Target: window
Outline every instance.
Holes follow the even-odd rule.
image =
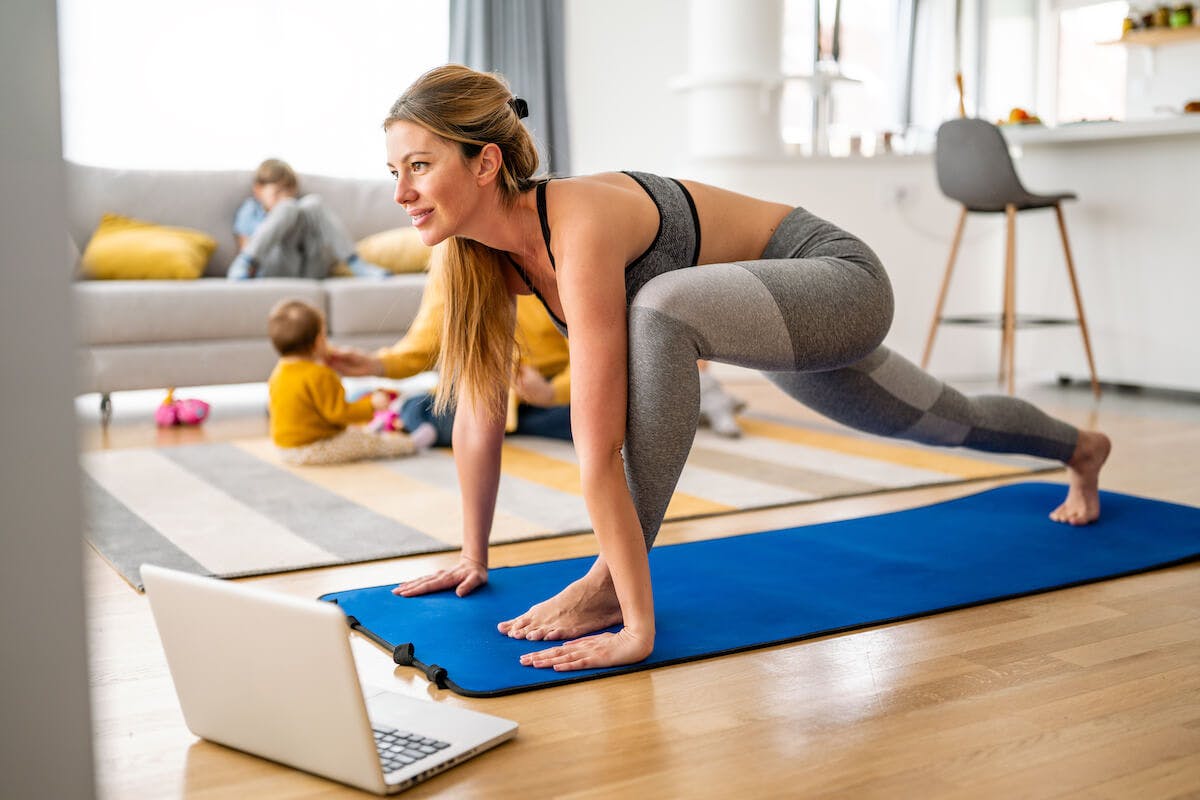
[[[1059,123],[1090,119],[1124,119],[1126,111],[1126,48],[1102,45],[1098,43],[1120,39],[1123,20],[1130,10],[1127,2],[1104,2],[1099,4],[1063,9],[1058,16],[1058,44],[1055,117]]]
[[[833,0],[786,0],[784,8],[784,29],[782,49],[782,68],[785,76],[812,76],[814,72],[814,2],[820,2],[820,60],[815,69],[819,79],[792,77],[786,80],[781,105],[782,132],[784,141],[812,153],[814,130],[818,138],[815,153],[848,154],[851,140],[857,138],[869,153],[879,132],[896,129],[896,105],[893,99],[894,81],[897,42],[895,34],[898,5],[894,0],[859,0],[843,3]],[[820,100],[816,112],[824,115],[823,124],[813,128],[814,92]],[[834,24],[835,14],[841,17],[835,57]]]
[[[1019,107],[1032,114],[1045,115],[1046,111],[1037,105],[1038,42],[1037,7],[1035,0],[989,0],[982,5],[982,46],[984,59],[980,92],[980,116],[993,121],[1008,117],[1011,109]]]
[[[152,0],[59,0],[59,19],[64,155],[82,163],[131,168],[251,169],[268,156],[284,157],[300,171],[358,177],[385,176],[381,121],[398,94],[422,72],[447,60],[449,28],[448,0],[407,3],[378,0],[332,3],[325,0],[220,0],[189,4]]]

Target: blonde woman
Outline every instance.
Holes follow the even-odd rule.
[[[700,184],[638,173],[608,173],[549,181],[536,179],[537,153],[520,119],[527,109],[497,77],[450,64],[424,74],[396,101],[384,124],[389,168],[396,180],[395,200],[407,211],[425,244],[444,247],[446,292],[439,403],[457,403],[453,445],[463,499],[463,550],[457,566],[402,584],[393,591],[408,596],[453,588],[462,596],[487,581],[488,541],[498,490],[506,388],[512,367],[514,295],[534,293],[570,341],[572,423],[585,501],[598,542],[599,556],[587,574],[520,616],[497,625],[509,637],[563,642],[521,658],[529,666],[568,670],[633,663],[649,656],[655,641],[654,603],[647,557],[694,438],[699,404],[698,358],[755,367],[800,402],[854,428],[931,443],[1053,457],[1066,463],[1071,478],[1066,498],[1050,517],[1068,524],[1086,524],[1099,516],[1098,474],[1111,446],[1103,434],[1078,430],[1013,397],[965,397],[880,345],[893,317],[889,279],[872,251],[855,237],[805,211]],[[617,633],[594,633],[618,624]]]

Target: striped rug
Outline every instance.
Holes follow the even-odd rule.
[[[220,443],[89,452],[82,456],[87,541],[130,582],[140,590],[139,564],[153,563],[206,575],[237,577],[448,550],[461,545],[461,518],[454,463],[448,450],[435,450],[410,458],[325,467],[298,467],[282,464],[267,438]],[[1038,459],[929,448],[850,432],[843,429],[758,415],[739,418],[746,435],[734,441],[701,430],[668,511],[668,519],[697,517],[904,488],[1025,474],[1059,468],[1059,464]],[[501,484],[492,541],[498,543],[590,531],[574,450],[568,442],[512,436],[504,444]]]

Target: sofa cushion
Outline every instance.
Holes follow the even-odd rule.
[[[356,243],[356,251],[361,258],[385,268],[394,273],[413,273],[426,271],[433,250],[421,241],[418,231],[410,225],[385,231],[368,236]]]
[[[163,226],[115,214],[105,214],[82,255],[81,265],[84,276],[95,279],[197,279],[202,273],[217,244],[213,238],[202,232],[186,228]]]
[[[332,279],[322,282],[328,296],[328,314],[329,332],[331,336],[376,335],[385,332],[393,332],[398,340],[405,332],[415,317],[426,282],[426,274],[395,275],[384,279]]]
[[[210,278],[194,281],[87,281],[74,283],[78,338],[82,345],[134,344],[210,340],[267,338],[266,316],[275,303],[286,298],[303,299],[328,313],[322,282],[298,279],[268,279],[238,282]]]

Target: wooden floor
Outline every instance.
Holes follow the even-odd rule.
[[[408,792],[407,797],[669,798],[674,797],[1163,798],[1200,797],[1200,563],[1188,566],[791,645],[492,700],[467,699],[431,689],[412,669],[395,668],[386,654],[356,635],[353,646],[364,681],[518,720],[519,738]],[[315,798],[363,796],[353,790],[196,739],[184,726],[145,601],[88,548],[85,559],[98,783],[103,798]],[[1025,395],[1074,424],[1099,427],[1113,435],[1115,446],[1103,487],[1200,506],[1200,401],[1110,393],[1096,407],[1085,388],[1027,387]],[[679,542],[901,509],[973,492],[994,482],[907,491],[673,524],[658,541]],[[80,427],[83,448],[168,445],[201,438],[209,441],[265,433],[263,409],[216,409],[205,430],[157,432],[145,414],[124,420],[118,395],[116,421],[106,436],[90,418]],[[401,580],[454,560],[447,554],[249,579],[282,592],[311,598],[328,591]],[[496,566],[595,553],[590,535],[494,547]],[[766,383],[746,382],[732,387],[758,409],[785,401]]]

